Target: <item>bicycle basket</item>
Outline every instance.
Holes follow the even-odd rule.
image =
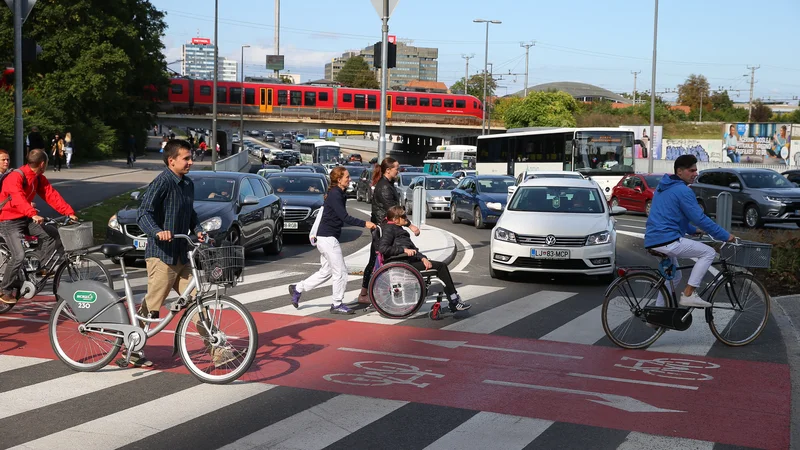
[[[58,228],[59,236],[65,251],[70,252],[85,249],[91,247],[93,244],[93,222],[84,222],[74,225],[62,226]]]
[[[771,260],[771,253],[772,245],[749,241],[741,241],[738,243],[730,243],[724,246],[720,251],[720,257],[725,260],[731,265],[752,268],[770,268]]]
[[[199,284],[231,285],[241,280],[245,261],[244,254],[244,247],[240,246],[224,246],[222,247],[208,247],[199,249],[197,253],[197,259],[200,277]]]

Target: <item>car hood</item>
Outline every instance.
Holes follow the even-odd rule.
[[[504,205],[507,203],[508,197],[507,193],[480,193],[478,197],[481,200],[485,202],[498,202]]]
[[[198,220],[201,222],[211,217],[217,216],[221,216],[225,219],[226,213],[233,209],[233,202],[215,202],[195,201],[193,204],[194,209],[198,216]],[[136,223],[138,211],[136,208],[119,210],[117,214],[117,219],[120,224],[124,225]]]
[[[450,190],[426,190],[426,193],[428,197],[449,196],[451,195],[452,191]]]
[[[282,201],[282,206],[299,206],[308,207],[315,209],[322,206],[324,202],[324,194],[278,194]]]
[[[544,213],[513,211],[506,210],[496,225],[518,234],[541,236],[547,235],[566,236],[584,236],[607,230],[609,221],[608,217],[604,214],[560,213]]]
[[[794,188],[781,188],[775,189],[764,188],[760,189],[757,189],[757,191],[765,195],[773,196],[778,197],[783,197],[800,198],[800,189]]]

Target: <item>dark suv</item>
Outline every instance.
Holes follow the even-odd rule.
[[[782,175],[770,169],[744,168],[721,168],[704,170],[700,173],[695,183],[691,185],[699,203],[707,215],[715,217],[717,197],[725,191],[732,195],[732,220],[741,221],[749,228],[761,227],[765,223],[796,223],[800,226],[800,189]]]

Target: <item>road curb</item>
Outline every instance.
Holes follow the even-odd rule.
[[[790,369],[791,393],[791,405],[790,436],[790,448],[800,447],[800,327],[800,295],[790,295],[772,298],[773,304],[782,314],[772,314],[779,327],[786,347],[788,364]]]

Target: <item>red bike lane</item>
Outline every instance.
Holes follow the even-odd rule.
[[[789,448],[791,383],[788,365],[621,349],[402,326],[377,325],[330,319],[254,313],[259,333],[259,350],[252,368],[242,379],[248,381],[491,412],[759,448]],[[45,309],[41,308],[0,316],[0,350],[1,354],[55,358],[48,339]],[[157,369],[187,373],[178,359],[172,356],[173,333],[163,333],[149,340],[145,350]]]

